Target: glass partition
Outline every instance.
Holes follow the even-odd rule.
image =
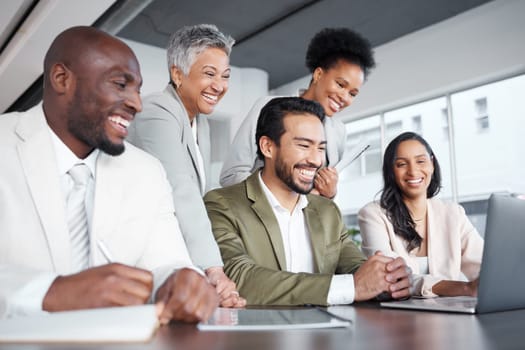
[[[366,139],[371,146],[363,155],[340,174],[339,191],[336,201],[343,213],[348,224],[355,225],[355,215],[359,209],[368,202],[379,198],[378,193],[382,186],[381,172],[383,151],[388,143],[401,132],[412,131],[419,133],[429,142],[441,166],[443,182],[443,187],[439,196],[444,199],[454,199],[452,185],[455,180],[458,201],[464,206],[468,215],[481,234],[484,232],[488,196],[494,192],[510,192],[525,193],[525,105],[521,100],[521,96],[525,90],[525,74],[507,79],[451,94],[449,109],[446,96],[440,97],[351,122],[346,123],[348,138],[347,144],[349,148],[356,146],[362,139]],[[454,136],[454,148],[451,149],[450,137],[451,131]],[[451,164],[451,154],[455,155],[455,164]],[[452,179],[452,170],[455,166],[455,179]],[[453,113],[449,119],[448,110]]]
[[[376,115],[371,117],[352,122],[346,124],[347,138],[347,152],[364,143],[367,142],[370,146],[365,152],[339,174],[339,182],[338,193],[335,200],[344,213],[355,213],[368,202],[372,201],[382,185],[381,174],[382,157],[381,150],[381,131],[380,116]]]

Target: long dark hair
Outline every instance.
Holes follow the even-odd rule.
[[[415,229],[415,223],[411,216],[409,211],[402,198],[402,193],[396,182],[393,170],[399,144],[404,141],[411,140],[415,140],[421,143],[426,149],[433,163],[434,169],[429,186],[427,189],[427,198],[431,198],[438,194],[441,188],[441,173],[439,164],[429,144],[419,134],[412,132],[404,132],[392,140],[387,147],[385,151],[382,170],[384,185],[381,195],[380,202],[381,207],[386,210],[387,215],[393,226],[395,234],[403,238],[408,242],[407,251],[420,247],[422,239]]]

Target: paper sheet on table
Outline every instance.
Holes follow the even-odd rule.
[[[334,317],[329,314],[314,308],[304,309],[232,309],[218,308],[208,322],[198,324],[199,330],[220,331],[229,330],[233,331],[250,330],[278,330],[301,329],[309,329],[349,327],[350,323]]]
[[[370,146],[369,142],[365,139],[361,139],[357,144],[353,146],[349,149],[346,149],[341,160],[335,165],[336,170],[340,173],[344,169],[361,156]]]
[[[60,312],[12,318],[0,320],[0,342],[32,343],[41,342],[70,342],[74,343],[85,342],[93,343],[112,342],[145,342],[153,336],[158,324],[155,305],[141,305],[137,306],[106,308]]]

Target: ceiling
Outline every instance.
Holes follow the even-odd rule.
[[[270,88],[274,88],[309,74],[303,62],[309,40],[316,32],[325,27],[349,27],[359,32],[371,41],[373,46],[377,46],[436,23],[485,3],[490,0],[319,0],[222,0],[153,0],[119,31],[119,36],[136,41],[164,48],[171,33],[185,25],[204,23],[215,23],[220,30],[234,37],[236,41],[231,57],[231,64],[240,67],[257,67],[269,72]]]

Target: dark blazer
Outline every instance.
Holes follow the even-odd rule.
[[[364,256],[347,235],[339,209],[332,201],[316,195],[308,195],[308,205],[303,209],[306,221],[311,237],[316,268],[315,273],[295,273],[284,271],[286,267],[285,255],[279,226],[272,209],[260,185],[257,171],[244,181],[236,185],[211,191],[205,197],[205,202],[215,238],[219,245],[224,263],[225,273],[236,283],[241,295],[247,299],[248,304],[295,305],[313,304],[326,305],[328,292],[332,276],[336,274],[354,273],[365,260]]]

